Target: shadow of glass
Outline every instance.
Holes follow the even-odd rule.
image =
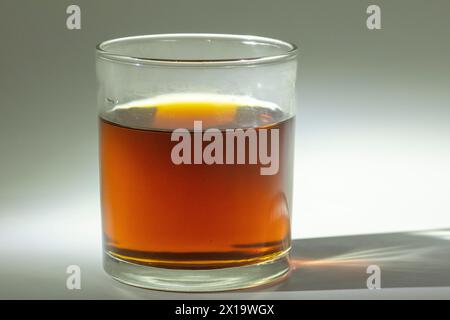
[[[362,289],[367,288],[367,280],[371,273],[367,273],[368,266],[377,265],[381,271],[381,288],[427,287],[450,286],[450,229],[428,231],[365,235],[309,239],[297,239],[292,241],[291,262],[291,272],[287,278],[269,287],[264,288],[265,291],[337,290],[342,289]]]

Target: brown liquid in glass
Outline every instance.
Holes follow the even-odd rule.
[[[280,111],[261,107],[237,106],[230,103],[200,102],[168,102],[162,105],[121,108],[102,115],[100,121],[101,200],[105,251],[115,257],[129,262],[167,268],[194,269],[220,268],[246,265],[270,260],[287,252],[290,247],[290,211],[291,207],[294,123],[293,118],[288,118]],[[194,120],[202,120],[204,130],[208,128],[219,128],[224,136],[227,128],[252,128],[279,129],[279,169],[276,175],[261,175],[259,164],[173,164],[170,151],[179,142],[170,140],[172,130],[178,128],[192,129]]]

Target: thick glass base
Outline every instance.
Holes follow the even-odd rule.
[[[171,269],[147,266],[132,263],[116,258],[105,252],[103,262],[105,271],[116,280],[131,285],[144,288],[169,291],[192,292],[202,292],[221,291],[247,288],[261,285],[269,283],[285,275],[289,270],[288,252],[272,260],[261,263],[243,266],[218,269],[197,270],[181,269]]]

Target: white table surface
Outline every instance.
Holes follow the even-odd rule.
[[[87,231],[85,238],[70,237],[70,230],[66,229],[65,243],[45,248],[45,240],[36,238],[35,244],[28,244],[29,253],[21,251],[20,241],[15,244],[15,249],[3,243],[3,254],[0,269],[0,298],[5,299],[418,299],[450,299],[450,230],[442,230],[323,238],[309,239],[298,239],[293,241],[292,260],[293,269],[289,277],[282,282],[268,287],[230,292],[197,294],[175,293],[147,290],[124,285],[111,279],[102,269],[100,241],[93,241]],[[66,267],[72,263],[81,267],[81,290],[67,290],[66,285]],[[368,274],[366,273],[368,265],[378,265],[381,270],[381,290],[368,290],[366,284]]]

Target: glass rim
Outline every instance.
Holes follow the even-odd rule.
[[[267,37],[248,35],[231,34],[209,33],[168,33],[166,34],[156,34],[132,36],[117,38],[101,42],[96,45],[96,53],[98,57],[111,61],[136,65],[157,65],[180,66],[203,66],[207,67],[220,66],[230,66],[253,65],[277,62],[289,60],[295,58],[298,52],[298,47],[293,43]],[[106,47],[109,45],[128,41],[139,40],[149,40],[166,39],[181,39],[185,38],[206,39],[222,39],[241,40],[256,43],[277,45],[282,48],[286,48],[284,52],[277,54],[269,54],[252,57],[248,57],[212,59],[167,59],[155,57],[142,57],[118,53],[113,51],[109,51]]]

